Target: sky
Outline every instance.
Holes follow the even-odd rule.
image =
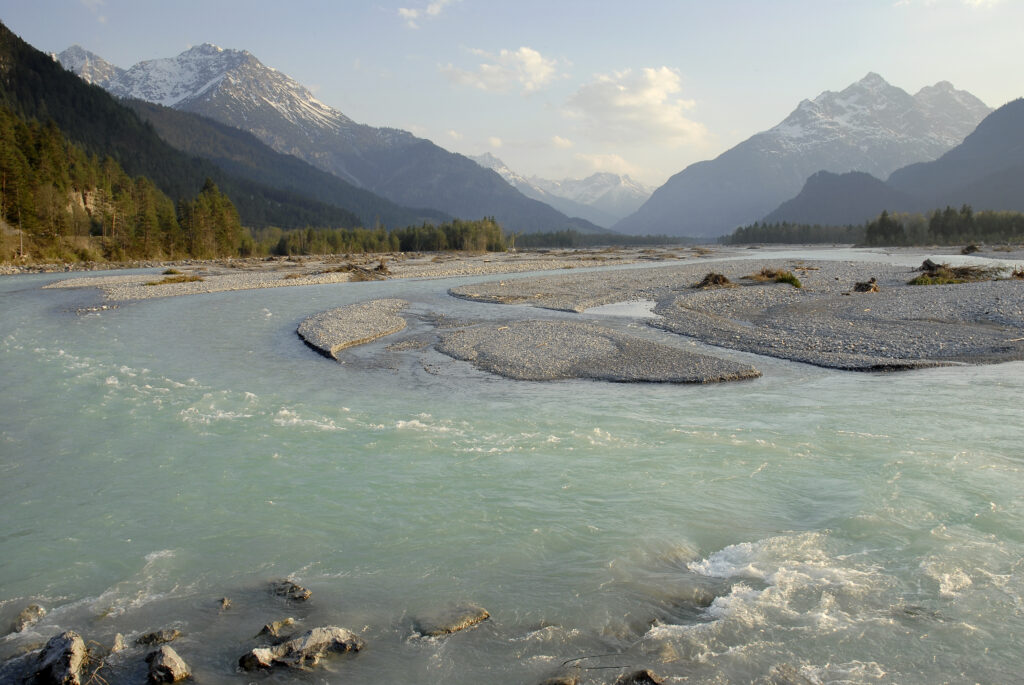
[[[582,178],[599,171],[621,172],[655,188],[693,162],[712,158],[743,140],[782,121],[804,99],[842,89],[873,71],[910,93],[945,79],[995,108],[1024,95],[1024,0],[581,0],[173,0],[0,0],[0,21],[39,50],[57,53],[76,43],[125,69],[144,59],[171,57],[201,42],[247,51],[311,89],[316,97],[360,123],[405,129],[455,152],[470,155],[492,152],[518,173],[552,179]]]

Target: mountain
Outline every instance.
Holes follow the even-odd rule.
[[[480,165],[496,172],[510,184],[527,196],[544,202],[570,216],[578,216],[606,228],[638,209],[651,194],[652,190],[628,177],[610,173],[596,173],[582,180],[567,179],[560,181],[549,180],[534,176],[526,177],[513,171],[501,160],[490,153],[470,157]]]
[[[210,178],[230,198],[247,226],[258,227],[272,225],[284,228],[311,226],[345,227],[359,225],[359,218],[342,208],[311,200],[293,192],[269,187],[227,174],[211,162],[189,156],[173,148],[161,139],[132,112],[99,87],[89,85],[46,55],[25,42],[0,23],[0,102],[20,117],[42,121],[52,120],[66,138],[91,154],[112,157],[129,176],[146,176],[172,199],[193,198]]]
[[[878,179],[864,172],[849,172],[839,175],[824,170],[811,176],[799,194],[794,198],[787,201],[763,219],[762,223],[771,224],[785,222],[801,224],[839,226],[862,223],[867,219],[879,215],[883,210],[909,206],[915,203],[910,196],[895,189]]]
[[[124,70],[116,66],[97,55],[77,45],[74,45],[58,55],[51,56],[58,61],[68,70],[78,75],[88,83],[105,88],[110,84],[123,76]]]
[[[823,170],[838,173],[861,170],[880,178],[907,164],[934,159],[962,141],[991,110],[977,98],[944,82],[923,89],[913,96],[887,82],[877,74],[871,73],[840,92],[825,91],[813,100],[804,100],[787,118],[773,128],[757,134],[711,160],[695,163],[669,179],[637,212],[615,225],[614,229],[629,233],[660,233],[712,237],[756,221],[799,192],[808,176]]]
[[[442,223],[453,218],[438,210],[403,207],[369,191],[354,186],[295,157],[277,152],[249,133],[192,113],[137,100],[124,100],[123,103],[154,128],[160,137],[183,152],[210,160],[229,174],[265,185],[300,194],[315,200],[347,209],[359,217],[363,226],[370,227],[380,224],[391,227],[401,227],[425,223]]]
[[[964,141],[934,161],[913,164],[894,171],[885,183],[870,176],[849,174],[838,176],[823,173],[812,176],[798,196],[782,205],[763,220],[769,223],[783,221],[837,225],[860,223],[875,217],[884,209],[894,212],[921,212],[946,206],[970,205],[976,209],[1024,211],[1024,99],[1018,99],[1000,108],[986,117]]]
[[[587,221],[569,218],[541,202],[525,197],[492,171],[486,170],[462,155],[451,153],[430,142],[394,128],[378,128],[358,123],[320,101],[305,88],[285,74],[267,67],[248,51],[227,50],[205,43],[172,58],[143,61],[113,77],[103,86],[117,97],[139,99],[198,114],[249,132],[278,152],[293,155],[346,181],[405,206],[430,208],[467,219],[493,215],[509,230],[542,231],[570,228],[585,232],[599,230]],[[77,64],[69,58],[69,69]]]

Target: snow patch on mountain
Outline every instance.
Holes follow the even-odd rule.
[[[512,170],[500,159],[490,153],[470,157],[480,165],[496,172],[512,185],[529,197],[545,202],[572,216],[579,216],[605,227],[638,209],[654,190],[626,176],[605,172],[596,173],[584,179],[550,180],[535,176],[525,176]]]

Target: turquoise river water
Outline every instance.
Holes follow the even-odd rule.
[[[672,682],[1019,683],[1024,662],[1024,363],[955,367],[890,374],[847,373],[730,352],[764,371],[761,380],[708,386],[510,381],[483,373],[421,345],[389,350],[391,342],[432,340],[431,313],[471,318],[574,315],[453,300],[445,290],[470,279],[402,281],[285,288],[151,300],[83,316],[75,310],[99,302],[96,290],[40,290],[57,275],[0,278],[0,635],[22,607],[38,602],[49,614],[23,633],[0,636],[0,660],[71,628],[102,644],[169,626],[183,631],[174,645],[202,683],[294,682],[538,683],[570,663],[584,683],[611,683],[624,671],[647,667]],[[235,664],[263,623],[289,616],[306,626],[341,625],[362,634],[367,649],[306,674],[245,674]],[[403,297],[412,303],[407,331],[346,353],[343,364],[318,356],[295,336],[296,324],[314,312],[375,297]],[[416,617],[460,601],[483,605],[492,617],[475,628],[441,638],[418,637]],[[289,577],[314,592],[308,604],[288,605],[265,591],[269,579]],[[623,316],[604,321],[654,339],[693,344]],[[127,657],[106,679],[139,682],[140,666]]]

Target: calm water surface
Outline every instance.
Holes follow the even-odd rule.
[[[274,289],[147,301],[84,316],[74,310],[98,302],[96,291],[38,290],[55,276],[22,276],[0,279],[0,630],[31,601],[47,607],[49,614],[26,633],[0,637],[0,659],[68,628],[103,643],[168,626],[183,630],[175,645],[203,683],[292,682],[295,676],[240,674],[234,665],[264,622],[293,615],[308,627],[336,623],[363,634],[367,650],[296,679],[300,682],[536,683],[573,658],[584,683],[611,683],[623,669],[647,667],[675,682],[755,682],[794,672],[814,683],[1018,682],[1024,641],[1023,364],[934,369],[895,374],[846,373],[730,352],[720,353],[756,364],[765,376],[752,382],[705,386],[517,382],[496,378],[416,344],[389,350],[393,342],[433,340],[432,312],[459,318],[571,315],[453,300],[445,289],[468,280],[404,281]],[[407,331],[347,353],[342,364],[318,356],[295,337],[297,322],[317,311],[380,296],[407,298],[412,304]],[[412,630],[417,616],[458,601],[484,605],[493,617],[479,627],[441,639],[419,639]],[[291,607],[266,593],[266,581],[286,575],[314,591],[311,603]],[[654,339],[693,344],[623,316],[605,315],[604,322]],[[106,676],[138,681],[140,656]],[[223,595],[234,603],[225,613],[215,603]]]

